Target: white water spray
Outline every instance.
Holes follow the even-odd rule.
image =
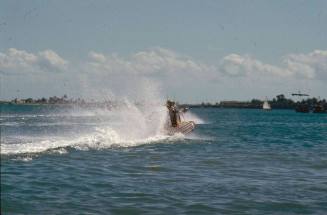
[[[1,143],[1,154],[23,154],[38,153],[48,151],[61,153],[65,151],[60,149],[69,147],[81,150],[109,148],[114,146],[123,147],[135,146],[150,143],[166,141],[174,141],[185,137],[179,134],[173,137],[165,135],[164,128],[167,118],[167,108],[164,106],[165,102],[160,95],[157,85],[145,81],[138,90],[130,94],[134,100],[126,98],[120,100],[119,105],[113,109],[97,108],[89,109],[77,108],[64,112],[33,115],[33,117],[26,116],[20,123],[26,126],[21,128],[18,125],[17,129],[36,129],[39,132],[27,135],[21,135],[19,130],[17,130],[17,135],[7,137],[5,133]],[[195,121],[195,123],[202,123],[201,119],[190,113],[186,113],[184,119]],[[51,133],[53,130],[62,129],[62,132]],[[40,131],[44,127],[47,132]],[[67,134],[66,130],[72,130]],[[136,105],[135,100],[139,101]]]

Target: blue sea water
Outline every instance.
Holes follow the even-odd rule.
[[[273,110],[268,112],[260,110],[200,108],[190,110],[191,114],[185,117],[197,121],[196,130],[188,136],[179,135],[168,137],[146,126],[148,121],[141,121],[142,116],[148,120],[154,120],[151,114],[145,114],[136,108],[123,111],[84,110],[50,106],[1,105],[1,214],[204,214],[327,214],[327,115],[295,113],[291,110]]]

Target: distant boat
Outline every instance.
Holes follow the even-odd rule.
[[[309,104],[308,104],[303,101],[302,102],[298,102],[296,106],[295,105],[295,110],[296,112],[305,113],[309,113],[310,111],[310,109]],[[305,97],[309,96],[308,94],[304,94],[299,91],[298,93],[292,93],[292,96],[297,96],[301,98],[301,97]]]
[[[313,113],[327,113],[325,106],[323,104],[319,104],[319,103],[315,105],[313,109]]]
[[[271,108],[270,104],[269,104],[267,99],[266,99],[263,104],[262,109],[265,110],[271,110]]]
[[[310,108],[308,104],[305,103],[301,103],[299,104],[295,107],[295,111],[297,112],[304,113],[308,113],[310,112]]]

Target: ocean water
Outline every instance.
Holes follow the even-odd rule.
[[[184,116],[188,120],[194,120],[197,124],[195,131],[191,134],[186,136],[179,134],[171,137],[163,135],[162,130],[166,112],[163,107],[136,107],[132,105],[116,110],[69,108],[50,106],[29,106],[1,105],[1,214],[206,214],[327,214],[327,114],[308,114],[296,113],[290,110],[275,110],[268,112],[259,110],[223,109],[206,108],[192,109]]]

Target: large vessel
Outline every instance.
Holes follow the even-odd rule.
[[[310,108],[309,104],[308,104],[303,100],[300,102],[301,101],[297,102],[297,103],[295,107],[295,111],[298,112],[304,113],[308,113],[310,112]],[[304,94],[299,91],[298,93],[293,93],[292,96],[297,96],[301,98],[302,97],[306,97],[310,96],[308,94]]]
[[[320,103],[316,104],[313,108],[313,113],[327,113],[326,107],[325,107],[323,103]]]
[[[310,112],[310,108],[308,104],[304,103],[300,102],[302,103],[297,104],[295,108],[296,113],[297,112],[304,113],[308,113]]]

